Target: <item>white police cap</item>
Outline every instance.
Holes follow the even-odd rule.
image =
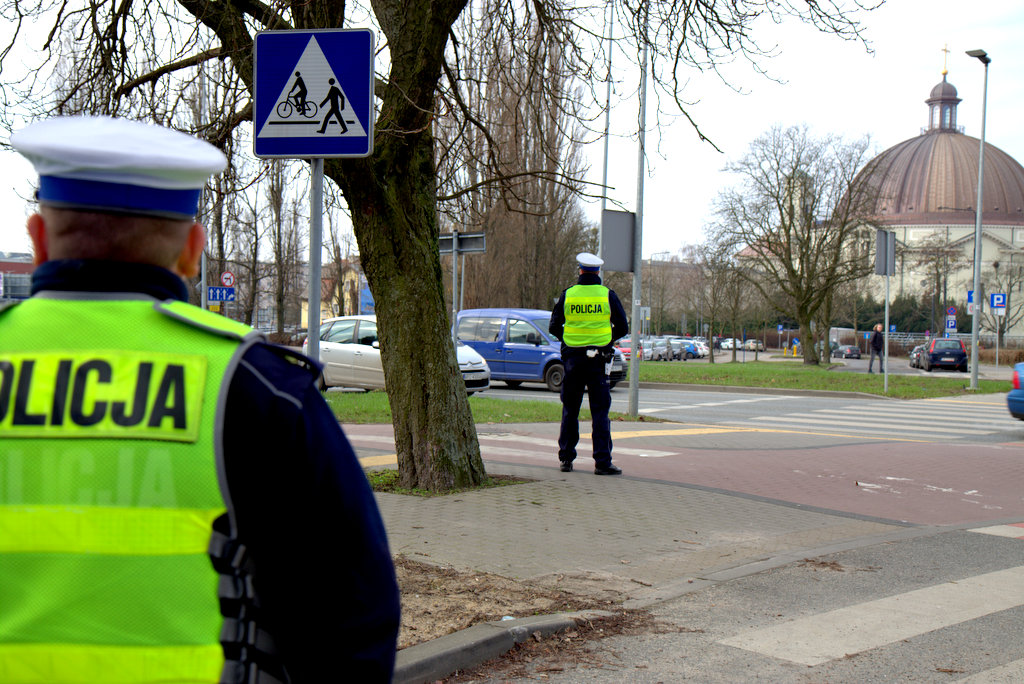
[[[595,255],[587,252],[582,252],[576,255],[576,259],[579,267],[588,270],[598,270],[604,263],[604,261]]]
[[[144,215],[176,219],[192,219],[197,211],[201,191],[209,177],[225,168],[226,160],[223,154],[210,144],[179,131],[143,122],[99,116],[68,116],[42,120],[14,133],[11,138],[11,145],[32,163],[39,175],[37,198],[41,204],[70,209]]]

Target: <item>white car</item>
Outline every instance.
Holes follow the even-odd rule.
[[[335,387],[361,388],[368,390],[385,388],[375,315],[355,315],[332,318],[323,321],[320,328],[319,356],[323,369],[320,388]],[[490,381],[490,370],[485,360],[474,350],[460,341],[456,348],[459,367],[469,394],[488,389]],[[303,341],[303,352],[308,354],[308,339]]]

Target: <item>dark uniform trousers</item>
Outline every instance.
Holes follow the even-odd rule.
[[[593,455],[596,467],[605,467],[611,464],[612,444],[610,430],[609,410],[611,402],[608,377],[605,371],[605,360],[600,352],[594,358],[588,358],[582,348],[579,354],[567,354],[563,356],[565,373],[561,389],[561,399],[563,408],[559,440],[559,460],[572,461],[576,456],[576,446],[579,440],[579,414],[585,390],[588,394],[592,420]]]

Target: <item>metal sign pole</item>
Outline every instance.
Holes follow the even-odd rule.
[[[307,334],[308,344],[307,353],[311,358],[319,360],[320,305],[322,296],[321,273],[321,261],[323,194],[324,158],[313,158],[311,162],[312,176],[310,228],[310,265],[308,307],[308,329]]]
[[[629,381],[628,414],[635,418],[638,414],[639,371],[641,356],[637,326],[639,322],[642,287],[642,234],[645,156],[646,100],[647,70],[647,47],[645,43],[642,52],[640,94],[640,121],[638,153],[638,166],[636,220],[634,238],[634,273],[632,291],[633,306],[631,316],[632,330]]]
[[[457,345],[457,328],[458,298],[458,258],[459,250],[458,239],[459,235],[458,231],[453,230],[452,235],[452,289],[451,293],[452,303],[452,315],[451,319],[453,344]]]

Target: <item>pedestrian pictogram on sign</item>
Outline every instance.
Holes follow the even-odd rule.
[[[373,108],[373,33],[367,29],[325,29],[313,31],[262,31],[255,38],[254,153],[261,157],[350,157],[367,156],[372,152]]]

